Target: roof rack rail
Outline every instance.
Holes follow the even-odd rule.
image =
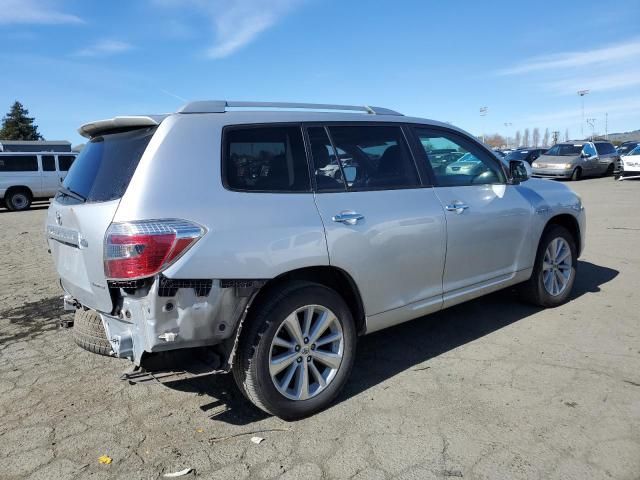
[[[187,103],[178,110],[178,113],[222,113],[226,112],[228,108],[252,108],[295,109],[330,110],[355,111],[378,115],[403,115],[400,113],[386,108],[369,106],[338,105],[328,104],[300,103],[262,102],[240,101],[210,100],[212,101],[195,101]]]

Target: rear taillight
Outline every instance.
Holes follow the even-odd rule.
[[[106,233],[104,251],[104,260],[105,276],[111,280],[129,280],[153,276],[166,268],[193,245],[205,232],[204,228],[194,223],[183,220],[168,219],[117,223],[112,223]]]

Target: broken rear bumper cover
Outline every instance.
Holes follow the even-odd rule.
[[[258,281],[201,280],[190,281],[171,280],[159,275],[149,287],[134,290],[120,289],[122,303],[117,316],[100,313],[107,337],[112,347],[114,356],[130,359],[136,365],[140,365],[143,354],[195,347],[215,345],[235,338],[237,327],[253,295],[264,282]],[[190,284],[184,282],[210,282],[207,284]]]

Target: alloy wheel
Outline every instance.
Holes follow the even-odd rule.
[[[558,237],[550,242],[545,252],[543,262],[543,283],[546,291],[553,296],[557,296],[563,293],[569,283],[572,273],[572,258],[570,246],[564,238]]]

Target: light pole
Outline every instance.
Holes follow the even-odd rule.
[[[582,89],[584,90],[580,90],[576,93],[581,97],[582,116],[581,123],[581,137],[584,138],[584,124],[585,120],[584,115],[584,96],[588,94],[590,90],[586,89]]]
[[[504,125],[506,128],[507,129],[506,144],[507,150],[509,147],[509,126],[510,128],[513,124],[510,122],[505,122]]]
[[[485,117],[487,115],[488,111],[488,107],[484,106],[480,108],[480,115],[481,117]],[[481,126],[483,131],[482,134],[482,139],[483,143],[485,142],[484,123],[483,121],[481,124]]]

